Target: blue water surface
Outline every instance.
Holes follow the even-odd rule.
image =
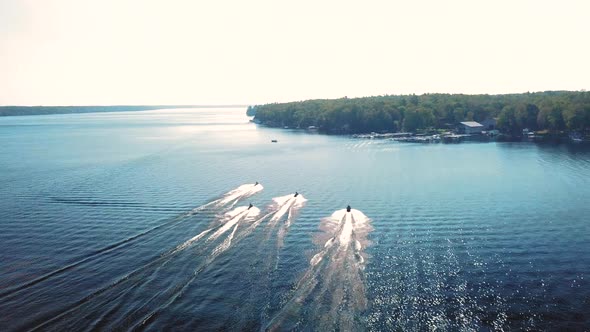
[[[404,144],[386,140],[366,140],[260,127],[249,122],[244,109],[171,109],[158,111],[0,117],[0,330],[70,330],[117,329],[258,330],[263,329],[338,330],[583,330],[590,329],[590,149],[580,146],[521,143]],[[232,190],[258,182],[265,188],[255,194],[246,186],[227,204],[218,203]],[[343,210],[349,203],[354,209],[349,219]],[[302,195],[301,205],[291,195],[296,191]],[[245,211],[250,202],[260,213]],[[225,226],[228,230],[218,237],[211,236]]]

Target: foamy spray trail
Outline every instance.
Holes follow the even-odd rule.
[[[266,326],[267,330],[303,329],[328,330],[357,330],[363,328],[362,323],[358,321],[359,314],[367,308],[364,269],[366,262],[366,255],[363,251],[369,243],[367,236],[372,229],[369,218],[360,211],[353,209],[349,213],[345,209],[336,211],[329,217],[323,219],[320,224],[320,228],[323,232],[316,237],[316,241],[320,247],[320,251],[310,259],[310,265],[298,282],[290,298],[272,318]],[[303,305],[309,308],[306,312],[313,316],[307,318],[308,326],[300,326]]]
[[[139,329],[144,327],[156,318],[160,312],[164,310],[176,301],[194,281],[200,273],[216,259],[218,255],[230,248],[233,239],[238,229],[241,224],[250,222],[258,217],[260,210],[255,207],[240,206],[226,213],[221,219],[221,223],[202,232],[195,237],[199,238],[195,242],[210,234],[200,245],[195,245],[195,249],[199,256],[208,252],[205,260],[200,262],[192,271],[184,282],[180,282],[172,286],[168,285],[163,291],[155,296],[147,303],[145,303],[131,313],[126,315],[124,321],[114,326],[127,326],[135,322],[134,329]],[[219,241],[231,228],[233,230],[222,241],[219,245],[215,246]],[[156,307],[156,309],[149,309],[151,305]],[[155,280],[153,276],[150,280]]]
[[[136,323],[133,329],[140,329],[144,328],[148,325],[164,310],[174,303],[186,290],[194,281],[200,273],[216,259],[220,254],[229,249],[235,236],[242,224],[249,223],[257,219],[260,213],[259,209],[255,207],[249,207],[243,206],[235,209],[225,214],[224,221],[203,243],[198,252],[210,251],[205,261],[201,262],[193,271],[191,277],[183,283],[175,285],[172,292],[167,292],[165,296],[166,300],[154,310],[145,314],[139,319],[135,319]],[[211,249],[218,240],[231,229],[231,231],[220,244]]]
[[[263,283],[266,279],[266,284],[262,289],[267,290],[266,285],[271,282],[271,276],[274,270],[276,270],[279,260],[280,250],[283,245],[284,239],[291,225],[301,209],[308,200],[301,194],[292,194],[273,198],[273,202],[269,206],[267,210],[268,212],[265,216],[254,222],[243,234],[248,235],[254,229],[264,220],[268,221],[265,226],[265,240],[259,243],[259,250],[261,254],[257,259],[255,264],[260,264],[258,269],[261,273],[259,283]],[[273,250],[268,250],[271,248],[264,248],[270,241],[272,237],[276,237],[276,245]]]
[[[108,294],[118,292],[117,299],[127,293],[140,283],[145,283],[143,276],[158,273],[158,271],[178,254],[193,246],[206,236],[224,226],[224,222],[220,225],[214,225],[196,235],[169,251],[164,253],[157,258],[137,268],[110,284],[102,288],[95,291],[67,307],[53,317],[34,327],[34,329],[39,329],[58,321],[76,311],[80,308],[91,302],[98,297],[107,298],[106,303],[109,297]],[[232,206],[242,199],[250,196],[261,191],[264,187],[259,184],[245,184],[227,193],[220,198],[193,210],[175,219],[180,219],[187,216],[208,208],[223,210],[228,206]],[[229,212],[229,215],[241,213],[249,209],[246,207],[241,207]],[[259,210],[253,207],[248,213],[243,213],[245,218],[247,215],[258,216]]]
[[[196,212],[212,206],[222,209],[229,203],[231,203],[230,208],[242,199],[253,195],[263,190],[263,185],[256,183],[258,184],[245,184],[225,194],[220,198],[191,211],[190,213]],[[222,233],[228,230],[226,229],[232,227],[227,225],[227,221],[233,222],[234,217],[238,218],[242,215],[249,213],[251,216],[253,211],[259,211],[256,207],[254,210],[248,211],[248,207],[240,207],[225,213],[224,217],[225,221],[222,221],[222,225],[211,235],[209,236],[208,240],[213,237],[217,238],[220,234],[220,228]],[[218,227],[212,226],[179,245],[171,251],[160,256],[160,259],[171,256],[191,246],[205,236],[217,228]]]
[[[216,239],[223,234],[233,227],[232,231],[226,239],[214,249],[211,253],[207,262],[211,263],[213,259],[223,252],[227,250],[231,245],[237,230],[239,226],[244,223],[251,223],[260,215],[260,211],[257,207],[252,207],[241,212],[238,207],[238,212],[233,214],[228,214],[229,221],[227,222],[208,238],[207,241],[211,241]]]
[[[224,194],[219,198],[212,201],[202,206],[196,208],[190,211],[182,216],[188,216],[207,208],[221,208],[225,206],[229,206],[229,208],[233,208],[241,199],[247,198],[263,190],[264,188],[261,184],[257,183],[252,183],[248,184],[244,184]]]
[[[209,235],[205,241],[208,242],[216,240],[220,236],[228,230],[234,227],[234,232],[237,228],[237,224],[244,219],[250,220],[259,215],[259,210],[255,207],[250,208],[246,206],[242,206],[225,213],[221,220],[214,222],[212,226],[189,239],[183,243],[177,246],[171,251],[160,256],[159,260],[159,266],[154,270],[152,274],[157,274],[159,270],[171,261],[174,257],[174,255],[192,246],[206,236]],[[203,245],[196,249],[202,252],[208,250],[208,247]],[[231,240],[229,240],[229,241],[231,245]]]
[[[107,329],[136,324],[146,321],[157,312],[162,310],[180,296],[201,271],[217,256],[214,251],[215,241],[207,242],[204,238],[208,235],[232,222],[236,228],[240,222],[256,217],[259,213],[259,209],[253,207],[249,209],[244,206],[235,209],[225,214],[222,222],[201,232],[145,266],[123,277],[116,282],[89,295],[68,309],[32,328],[34,330],[45,329],[52,325],[60,329],[71,329],[89,320],[95,321],[97,326],[108,326]],[[196,269],[188,274],[186,281],[172,285],[162,284],[158,274],[169,261],[194,246],[198,253],[210,252],[206,261],[200,263]],[[126,303],[141,303],[128,311]],[[224,242],[228,248],[231,242],[228,236]],[[148,289],[157,291],[153,293],[144,293]],[[154,306],[158,308],[152,312]]]
[[[211,232],[215,230],[213,234],[208,237],[207,242],[212,238],[216,238],[233,226],[233,224],[242,218],[247,215],[256,216],[260,212],[252,213],[255,211],[260,211],[256,208],[249,210],[246,206],[237,208],[225,213],[221,226],[213,226],[201,232],[170,251],[161,255],[157,260],[157,262],[163,261],[160,267],[168,263],[173,257],[177,253],[188,248]],[[212,206],[222,210],[231,202],[230,208],[242,199],[253,195],[261,191],[263,187],[260,183],[255,184],[245,184],[223,195],[222,197],[192,211],[190,213],[212,207]],[[233,223],[230,225],[227,223]]]
[[[205,260],[194,269],[193,277],[189,280],[177,291],[171,295],[167,302],[155,310],[144,316],[140,323],[134,326],[137,328],[144,328],[156,319],[160,312],[174,303],[185,291],[196,278],[198,274],[213,262],[221,254],[227,250],[234,244],[240,241],[247,236],[264,221],[268,220],[268,231],[274,229],[280,221],[285,220],[281,227],[284,235],[288,226],[292,223],[297,211],[302,207],[307,200],[300,193],[296,197],[291,193],[290,195],[273,198],[273,203],[269,207],[266,214],[260,216],[260,210],[254,206],[249,209],[245,207],[239,207],[225,214],[222,225],[218,226],[214,231],[210,232],[208,237],[202,244],[201,250],[209,250],[210,245],[218,242],[223,239],[210,253]],[[229,234],[224,238],[227,233]]]
[[[291,215],[293,211],[302,207],[307,200],[302,194],[297,194],[299,196],[289,195],[278,197],[273,198],[273,205],[271,205],[270,210],[275,210],[275,212],[270,220],[269,224],[274,226],[280,219],[286,215]],[[288,220],[289,224],[292,220]]]
[[[242,199],[249,197],[263,190],[262,184],[244,184],[226,193],[220,198],[191,210],[187,212],[168,220],[162,224],[158,225],[132,236],[99,249],[70,263],[17,286],[0,292],[0,299],[18,292],[29,288],[42,282],[62,274],[83,264],[88,263],[104,255],[132,244],[149,235],[162,230],[179,222],[192,215],[211,207],[221,208],[230,203],[234,205]]]
[[[233,207],[239,200],[249,197],[263,190],[263,186],[258,183],[256,184],[246,184],[242,185],[235,189],[227,193],[221,198],[210,203],[211,204],[217,206],[223,206],[229,204]]]
[[[286,217],[285,221],[281,225],[277,233],[277,247],[279,248],[283,247],[284,239],[294,219],[297,215],[299,211],[305,204],[307,200],[303,195],[299,194],[296,198],[292,195],[286,200],[277,212],[272,218],[270,224],[271,228],[274,228],[277,222]]]
[[[288,228],[292,223],[301,207],[303,207],[307,199],[300,194],[296,197],[293,194],[272,198],[273,202],[267,209],[266,213],[261,217],[257,218],[252,222],[251,222],[247,228],[240,232],[237,236],[240,239],[247,236],[265,221],[268,221],[267,226],[267,239],[269,238],[272,232],[276,227],[284,216],[287,215],[287,218],[282,227]]]

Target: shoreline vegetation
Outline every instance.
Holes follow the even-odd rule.
[[[88,113],[107,112],[143,111],[166,109],[191,108],[224,108],[247,107],[244,105],[110,105],[106,106],[0,106],[0,116],[14,116],[37,115],[62,114]]]
[[[254,117],[253,122],[270,127],[290,129],[305,129],[326,134],[345,135],[353,135],[360,138],[388,138],[396,140],[412,142],[432,142],[441,141],[456,142],[464,140],[488,140],[511,141],[525,140],[538,141],[560,141],[590,142],[590,91],[548,91],[544,92],[496,95],[434,94],[412,95],[391,95],[356,98],[323,99],[249,106],[246,113]],[[477,133],[462,130],[461,122],[476,122],[484,127]]]

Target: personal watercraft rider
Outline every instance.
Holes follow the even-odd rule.
[[[297,197],[299,195],[298,192],[295,192],[294,197]]]
[[[349,212],[351,211],[351,207],[349,204],[346,209],[348,213]]]
[[[256,182],[255,182],[254,186],[258,185],[260,183]]]
[[[254,206],[250,203],[248,209],[248,210]]]

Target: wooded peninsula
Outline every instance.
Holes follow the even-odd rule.
[[[472,121],[482,122],[492,119],[496,122],[496,128],[507,135],[514,137],[520,136],[524,129],[554,133],[574,132],[587,133],[590,129],[590,92],[582,91],[549,91],[545,92],[497,95],[434,94],[412,95],[391,95],[357,98],[326,99],[248,106],[248,114],[255,115],[254,121],[272,127],[307,128],[311,127],[328,134],[350,134],[394,132],[416,132],[440,129],[453,129],[459,122]]]

